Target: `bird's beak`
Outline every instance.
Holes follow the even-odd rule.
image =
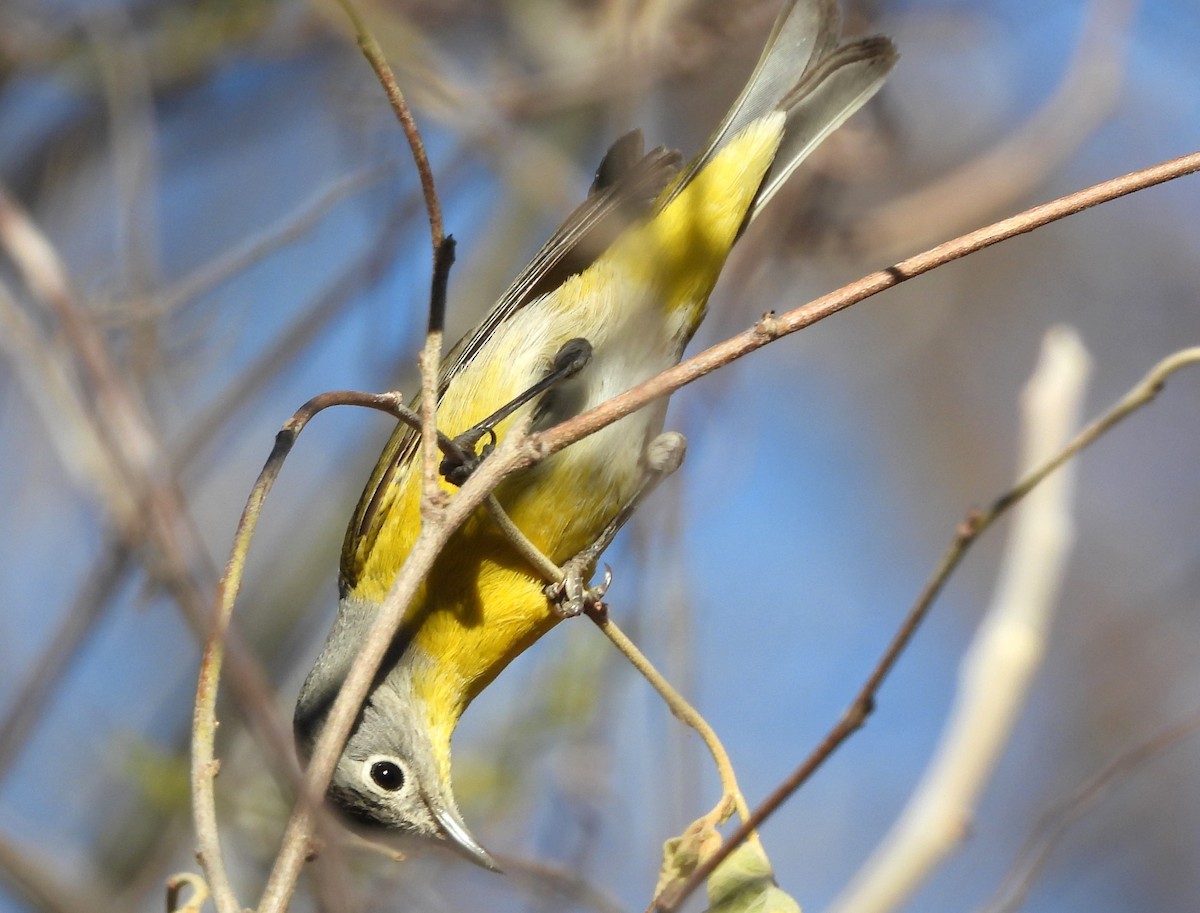
[[[471,834],[455,811],[445,808],[434,808],[432,811],[442,830],[444,835],[452,846],[471,861],[491,871],[500,872],[499,868],[493,859]]]

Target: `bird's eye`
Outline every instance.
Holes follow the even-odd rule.
[[[374,784],[385,791],[394,792],[402,788],[405,781],[405,776],[401,767],[395,762],[388,760],[376,760],[369,766],[369,776]]]

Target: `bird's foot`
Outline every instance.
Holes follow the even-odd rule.
[[[544,590],[554,613],[563,619],[604,612],[603,598],[612,582],[612,569],[606,565],[603,581],[588,587],[587,582],[592,572],[594,557],[584,552],[564,564],[562,579],[546,586]]]

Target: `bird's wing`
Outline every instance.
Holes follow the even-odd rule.
[[[600,163],[586,200],[572,212],[525,267],[481,323],[463,337],[444,357],[439,373],[438,390],[439,402],[456,376],[477,356],[494,331],[523,307],[550,292],[594,262],[627,226],[645,216],[681,167],[677,152],[658,147],[644,154],[641,132],[634,130],[612,145]],[[419,434],[403,422],[398,424],[374,469],[348,527],[342,550],[340,583],[343,595],[354,587],[369,548],[372,530],[384,521],[380,511],[399,468],[410,462],[418,451]],[[410,406],[417,409],[418,399],[414,398]]]

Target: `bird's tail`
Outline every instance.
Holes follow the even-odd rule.
[[[760,60],[742,92],[701,153],[686,168],[659,202],[664,207],[697,175],[730,140],[755,121],[772,112],[782,111],[786,117],[783,137],[747,214],[746,223],[751,222],[800,163],[833,131],[876,93],[899,56],[889,39],[877,36],[839,45],[840,20],[836,0],[789,0],[777,19]]]

